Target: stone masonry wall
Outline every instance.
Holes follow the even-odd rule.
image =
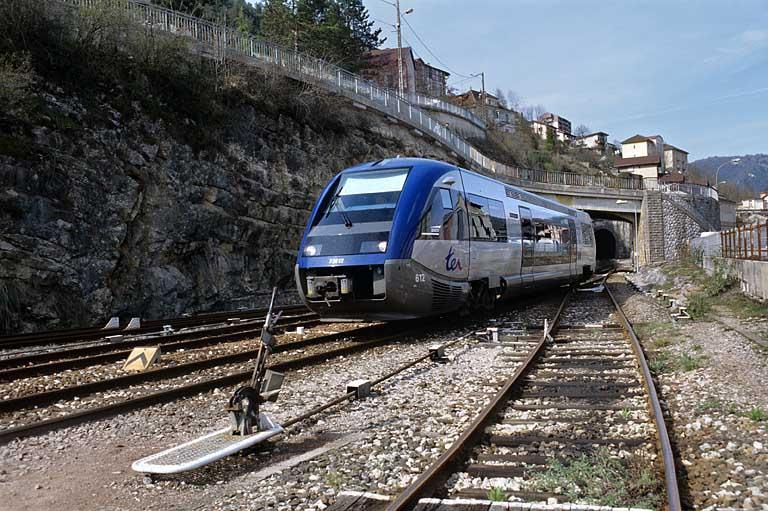
[[[665,249],[664,238],[664,213],[662,196],[661,192],[651,191],[645,191],[641,209],[640,242],[639,244],[641,248],[639,258],[641,264],[645,264],[663,261]]]
[[[675,259],[681,256],[689,240],[699,236],[702,232],[718,230],[720,226],[719,204],[716,200],[704,197],[696,197],[675,193],[664,193],[656,191],[646,191],[641,209],[640,235],[640,263],[645,264]]]
[[[698,237],[702,232],[718,230],[720,226],[718,202],[713,199],[699,197],[681,196],[677,194],[664,194],[663,198],[664,212],[664,252],[666,260],[678,259],[686,248],[688,240]]]
[[[255,305],[258,297],[277,284],[290,288],[298,244],[309,213],[320,190],[337,171],[357,163],[401,155],[425,156],[450,161],[452,156],[411,131],[371,112],[361,112],[340,98],[332,108],[345,121],[342,126],[318,127],[289,115],[244,106],[233,121],[237,136],[228,137],[219,149],[197,152],[171,134],[170,127],[139,109],[138,104],[128,121],[105,101],[96,105],[55,89],[40,92],[39,97],[49,111],[68,122],[46,122],[31,126],[0,111],[0,308],[0,333],[101,323],[114,315],[154,318],[176,316],[183,312],[222,310]]]

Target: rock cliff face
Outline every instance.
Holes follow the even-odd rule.
[[[172,127],[134,106],[130,116],[122,115],[105,100],[84,102],[60,89],[38,94],[50,115],[38,124],[19,122],[1,112],[0,163],[0,333],[98,323],[113,315],[152,318],[174,316],[181,313],[251,306],[275,284],[293,288],[292,272],[300,236],[316,195],[332,175],[351,164],[403,154],[451,159],[424,140],[414,136],[407,128],[392,124],[370,112],[361,112],[339,98],[327,98],[343,126],[326,129],[287,114],[264,111],[253,105],[240,106],[218,148],[196,151],[175,136]]]

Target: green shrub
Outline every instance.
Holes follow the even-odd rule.
[[[670,363],[670,356],[668,352],[664,351],[657,351],[652,354],[650,359],[648,362],[649,369],[654,373],[661,373],[665,372],[669,369]]]
[[[700,319],[706,316],[711,310],[712,305],[710,297],[706,294],[702,292],[696,292],[687,296],[687,303],[688,311],[694,319]]]
[[[713,297],[717,296],[726,291],[734,284],[735,280],[727,274],[724,268],[719,264],[717,264],[713,273],[704,283],[704,291],[708,296]]]
[[[493,501],[502,502],[507,500],[507,496],[503,489],[498,487],[492,487],[487,493],[487,500]]]

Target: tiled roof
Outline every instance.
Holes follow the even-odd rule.
[[[653,140],[649,137],[644,136],[637,134],[636,135],[627,139],[623,141],[622,140],[622,144],[628,144],[635,143]]]
[[[690,154],[688,152],[672,145],[668,144],[664,144],[664,150],[675,150],[686,154]]]

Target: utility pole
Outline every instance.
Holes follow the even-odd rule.
[[[398,55],[398,66],[399,86],[398,88],[400,97],[404,97],[404,85],[403,66],[402,51],[401,28],[400,0],[396,0],[395,4],[396,10],[396,27],[397,33]]]
[[[483,115],[486,122],[488,121],[487,108],[487,103],[485,87],[484,72],[481,72],[481,95],[483,107]]]
[[[299,25],[298,14],[296,4],[296,0],[292,0],[291,5],[291,10],[294,20],[293,39],[294,47],[294,51],[298,53],[298,23]]]
[[[481,93],[480,95],[482,116],[485,121],[487,121],[487,112],[485,85],[484,72],[474,74],[470,76],[475,77],[481,76]]]

